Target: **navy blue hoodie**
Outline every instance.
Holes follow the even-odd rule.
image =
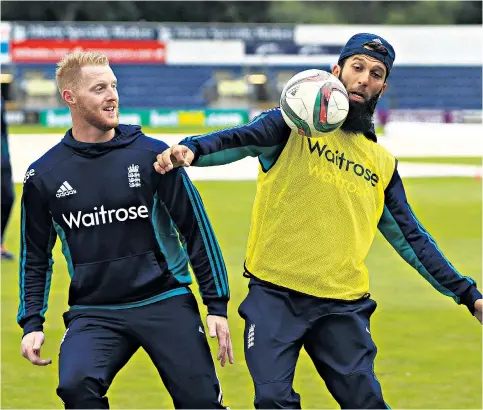
[[[211,225],[198,192],[183,169],[178,169],[165,175],[157,174],[152,166],[157,154],[169,147],[165,143],[145,136],[139,126],[118,125],[114,139],[104,143],[85,143],[74,140],[70,129],[60,142],[29,167],[24,182],[21,210],[20,301],[17,319],[25,334],[43,329],[53,268],[52,249],[59,236],[71,279],[68,302],[71,309],[93,308],[120,309],[141,306],[190,291],[191,277],[188,267],[189,262],[198,282],[202,298],[210,314],[226,316],[229,288],[225,264]]]

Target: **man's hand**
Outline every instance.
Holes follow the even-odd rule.
[[[48,365],[52,363],[52,359],[40,359],[40,349],[44,342],[45,337],[43,331],[37,331],[26,334],[23,338],[21,344],[21,352],[22,356],[28,360],[33,364],[39,366],[44,366]]]
[[[234,362],[232,346],[227,319],[225,317],[212,315],[207,315],[207,324],[210,338],[217,337],[218,339],[219,349],[217,357],[217,360],[220,360],[221,366],[224,367],[226,360],[226,355],[228,355],[229,362],[233,364]]]
[[[189,167],[194,159],[194,153],[187,147],[183,145],[173,145],[172,147],[167,149],[162,153],[157,155],[154,165],[155,171],[161,174],[164,174],[177,167]]]
[[[474,315],[479,321],[479,322],[483,324],[482,318],[483,306],[483,299],[477,299],[474,304],[475,310]]]

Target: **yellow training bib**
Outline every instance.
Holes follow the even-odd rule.
[[[339,131],[316,138],[306,138],[292,132],[285,147],[273,167],[265,173],[260,166],[247,250],[246,267],[249,272],[258,278],[273,284],[318,297],[351,300],[361,298],[369,289],[368,271],[364,262],[377,231],[377,225],[384,209],[384,192],[393,174],[395,167],[395,158],[382,147],[361,134],[349,135]]]

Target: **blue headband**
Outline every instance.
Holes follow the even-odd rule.
[[[392,68],[395,58],[395,52],[391,44],[381,37],[374,34],[366,33],[359,33],[351,37],[341,51],[339,58],[339,62],[345,58],[358,54],[364,54],[372,57],[382,62],[386,67],[388,76]],[[387,53],[382,53],[372,49],[365,48],[365,45],[372,42],[379,43],[387,49]]]

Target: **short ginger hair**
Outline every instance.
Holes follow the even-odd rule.
[[[85,66],[109,66],[109,61],[106,55],[99,52],[91,51],[80,51],[67,54],[57,63],[56,76],[57,85],[60,93],[69,88],[74,89],[76,88],[80,75],[81,68]]]

